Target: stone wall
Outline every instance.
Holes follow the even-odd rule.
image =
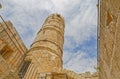
[[[7,77],[8,76],[10,79],[10,76],[11,74],[16,75],[18,75],[18,73],[22,65],[23,61],[25,57],[25,55],[27,51],[27,49],[23,43],[19,35],[15,29],[10,21],[8,21],[0,23],[0,60],[1,58],[0,64],[0,68],[1,72],[3,72],[0,76],[1,76],[0,79],[2,79],[2,76],[1,75],[3,75]],[[9,75],[4,75],[7,74],[8,72],[8,74]],[[13,79],[13,77],[11,78],[12,79]]]
[[[100,31],[99,48],[99,64],[100,70],[99,69],[100,76],[99,74],[99,79],[120,79],[120,1],[118,0],[101,0],[100,3]]]
[[[74,72],[74,71],[69,70],[65,69],[61,69],[60,72],[61,73],[66,73],[66,74],[68,78],[69,79],[98,79],[98,73],[97,72],[93,73],[87,72],[79,74]]]

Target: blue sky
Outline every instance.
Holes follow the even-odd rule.
[[[63,64],[64,68],[73,70],[74,71],[78,73],[82,73],[88,71],[94,72],[95,71],[94,66],[96,66],[97,62],[97,5],[97,0],[0,0],[1,3],[3,8],[1,9],[0,13],[3,17],[5,20],[9,20],[12,21],[13,24],[19,33],[23,41],[28,48],[33,41],[36,35],[36,34],[41,27],[45,20],[50,14],[54,13],[58,13],[62,15],[64,17],[65,21],[65,39],[63,51],[64,52],[63,57]]]

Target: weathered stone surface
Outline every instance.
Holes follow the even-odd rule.
[[[64,40],[64,22],[61,16],[57,14],[54,14],[48,17],[43,25],[42,30],[41,28],[37,35],[32,45],[31,46],[29,51],[28,52],[26,59],[26,61],[29,60],[33,63],[34,66],[36,66],[37,73],[41,74],[42,73],[54,72],[58,72],[58,69],[61,68],[62,68],[62,58],[63,50],[62,52]],[[28,70],[28,72],[33,72],[29,70]],[[37,74],[36,76],[38,76]],[[28,79],[27,77],[26,79]]]
[[[0,75],[0,79],[4,78],[5,77],[7,79],[16,79],[16,78],[18,75],[19,70],[23,62],[23,60],[27,51],[27,50],[21,39],[19,35],[15,29],[10,21],[8,21],[0,23],[0,60],[1,58],[0,65],[0,70],[2,73]]]
[[[79,74],[74,72],[70,70],[64,69],[63,68],[59,70],[61,71],[58,73],[66,73],[66,74],[68,78],[69,79],[98,79],[98,73],[97,72],[92,74],[89,72],[87,72]]]
[[[101,0],[100,5],[100,42],[99,40],[100,44],[100,54],[99,59],[100,59],[99,63],[100,71],[99,69],[100,73],[99,71],[100,74],[99,79],[120,79],[120,53],[119,54],[120,50],[120,4],[119,6],[120,2],[119,0]]]

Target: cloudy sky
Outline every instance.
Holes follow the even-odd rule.
[[[97,2],[99,0],[0,0],[1,3],[3,8],[0,10],[0,14],[2,15],[5,20],[9,20],[12,21],[13,24],[19,33],[23,41],[28,48],[33,41],[33,38],[34,40],[36,34],[41,27],[43,23],[48,16],[53,13],[58,13],[62,15],[64,17],[65,21],[65,41],[63,51],[64,51],[63,58],[64,68],[73,70],[74,71],[78,73],[80,73],[88,71],[94,72],[95,71],[94,66],[96,66],[97,62],[97,39],[97,6],[96,8]]]

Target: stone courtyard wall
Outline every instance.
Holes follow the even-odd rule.
[[[99,73],[99,79],[120,79],[120,0],[101,0],[100,3],[100,33],[99,38],[100,36],[99,43],[99,68],[100,66]]]

